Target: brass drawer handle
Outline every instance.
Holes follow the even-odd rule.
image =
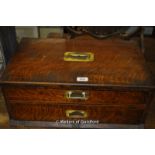
[[[70,99],[74,99],[87,100],[88,98],[88,92],[78,90],[75,90],[71,91],[66,91],[65,94],[65,98]]]
[[[86,118],[88,115],[86,111],[82,110],[66,110],[66,116],[69,118]]]
[[[64,61],[76,61],[85,62],[89,62],[94,61],[94,54],[90,52],[65,52],[64,55]]]

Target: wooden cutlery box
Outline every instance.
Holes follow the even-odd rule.
[[[1,83],[2,89],[6,102],[10,118],[10,120],[19,121],[31,121],[32,123],[38,121],[42,123],[47,122],[57,122],[61,120],[67,120],[71,121],[84,120],[90,121],[91,120],[98,121],[98,123],[115,124],[143,124],[147,115],[148,108],[152,98],[154,85],[149,71],[146,65],[145,60],[137,42],[132,40],[126,41],[119,39],[108,39],[104,40],[86,39],[23,39],[21,42],[17,51],[10,62],[7,66],[1,78]]]

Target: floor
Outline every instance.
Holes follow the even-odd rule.
[[[154,47],[155,43],[155,39],[148,38],[146,39],[145,40],[145,48],[146,46],[145,56],[147,63],[151,71],[154,78],[155,80],[155,45]],[[9,123],[9,119],[7,111],[5,104],[4,98],[3,97],[1,91],[0,92],[0,128],[10,128]],[[155,96],[154,99],[150,106],[149,112],[144,125],[145,128],[154,129],[155,129]],[[127,126],[126,128],[128,128]]]

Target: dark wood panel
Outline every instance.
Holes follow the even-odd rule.
[[[41,121],[55,121],[64,119],[65,120],[79,120],[77,119],[73,119],[66,117],[66,110],[83,110],[87,112],[88,116],[87,118],[82,118],[85,120],[98,120],[103,123],[122,123],[133,124],[142,123],[143,121],[143,114],[145,106],[146,105],[132,106],[88,106],[68,105],[54,105],[40,104],[36,104],[26,103],[28,104],[14,103],[13,102],[9,104],[10,114],[10,118],[16,120],[22,120]]]
[[[125,91],[111,91],[106,90],[102,91],[88,90],[79,90],[85,92],[88,94],[88,98],[87,100],[73,99],[69,99],[65,98],[65,92],[69,90],[68,88],[67,90],[63,89],[52,89],[48,87],[40,87],[36,88],[28,87],[21,87],[23,86],[17,87],[18,86],[14,87],[7,87],[3,89],[3,90],[8,101],[13,101],[11,100],[20,101],[45,102],[49,102],[53,104],[65,103],[63,104],[70,103],[89,104],[107,104],[116,105],[141,104],[145,104],[145,98],[147,97],[145,93],[144,92],[132,91],[131,92]],[[71,91],[73,89],[71,88],[70,88]]]
[[[146,60],[153,61],[155,61],[155,51],[154,53],[155,49],[155,39],[150,37],[146,37],[148,38],[145,38],[144,42],[145,50],[144,57],[145,55]]]

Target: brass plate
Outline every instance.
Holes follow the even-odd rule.
[[[90,52],[65,52],[64,55],[64,61],[68,61],[83,62],[89,62],[94,61],[94,54]]]

